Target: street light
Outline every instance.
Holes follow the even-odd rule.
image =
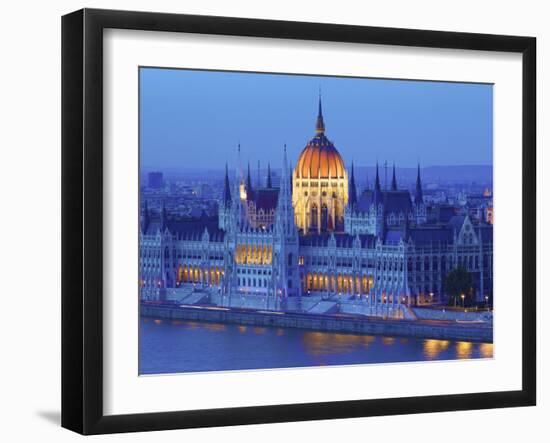
[[[465,306],[465,294],[461,294],[462,303],[463,305],[463,309]]]
[[[488,308],[488,297],[489,299],[488,295],[485,295],[485,308]]]

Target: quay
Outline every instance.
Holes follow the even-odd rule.
[[[494,342],[492,324],[424,319],[411,320],[407,319],[385,319],[360,316],[349,314],[320,314],[264,310],[214,306],[197,306],[173,303],[159,302],[142,302],[140,306],[140,316],[145,317],[176,320],[186,320],[219,323],[228,323],[264,327],[295,328],[318,331],[387,336],[395,336],[490,343]]]

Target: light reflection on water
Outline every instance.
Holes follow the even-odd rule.
[[[493,356],[493,343],[483,343],[479,345],[480,353],[481,357],[484,358],[492,358]]]
[[[468,359],[471,357],[472,351],[472,346],[473,346],[471,342],[457,342],[456,345],[456,350],[457,358],[462,359]]]
[[[358,347],[366,348],[371,341],[376,339],[372,336],[366,336],[338,333],[331,333],[307,331],[303,333],[303,341],[305,350],[309,355],[316,356],[324,356],[338,354],[350,353],[356,351]]]
[[[423,343],[423,347],[424,355],[427,360],[432,360],[437,358],[440,354],[448,349],[450,342],[446,340],[425,339]]]
[[[208,323],[210,324],[203,326],[207,329],[211,331],[223,331],[226,329],[226,325],[224,324],[212,323]]]
[[[180,320],[167,320],[142,318],[140,324],[140,373],[145,374],[275,368],[422,361],[460,359],[493,358],[493,347],[492,343],[482,343],[402,337],[379,336],[313,331],[288,328],[274,328]]]

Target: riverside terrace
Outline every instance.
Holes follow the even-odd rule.
[[[458,340],[487,343],[493,343],[492,314],[488,312],[466,315],[447,314],[446,319],[421,319],[417,317],[413,319],[384,319],[363,316],[349,313],[315,314],[306,314],[295,311],[284,312],[261,309],[256,310],[252,309],[232,308],[205,305],[199,306],[161,302],[141,302],[141,316],[159,319],[186,320],[220,323],[230,323],[262,327],[294,328],[324,331],[372,335],[412,337],[446,340]]]

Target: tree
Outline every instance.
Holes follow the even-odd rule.
[[[445,292],[449,297],[449,305],[456,306],[462,303],[461,295],[465,296],[464,304],[469,305],[473,302],[474,294],[474,283],[471,275],[464,267],[458,267],[450,272],[445,278],[444,283],[444,288]]]

